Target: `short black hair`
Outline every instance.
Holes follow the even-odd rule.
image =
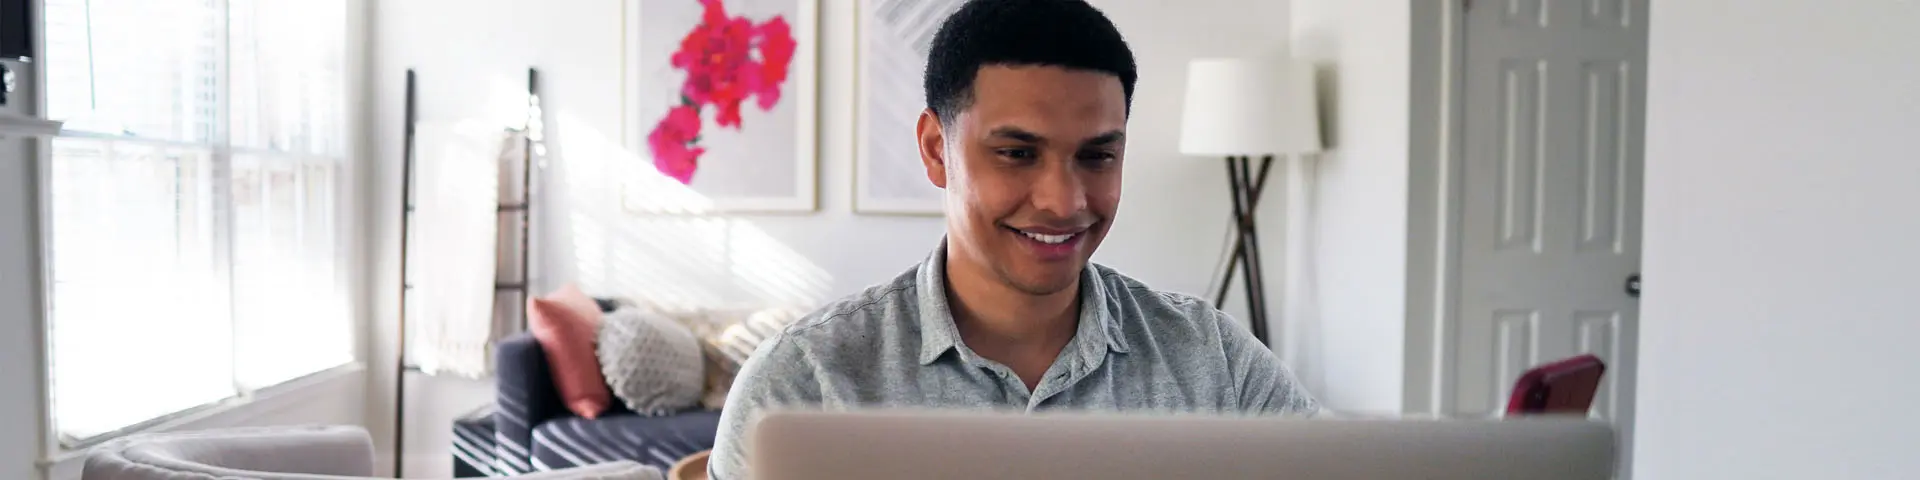
[[[942,123],[950,122],[973,101],[973,83],[979,70],[986,66],[1053,66],[1112,74],[1121,80],[1129,113],[1137,75],[1133,54],[1117,29],[1105,15],[1083,0],[970,0],[944,21],[933,39],[924,76],[924,87],[927,105]]]

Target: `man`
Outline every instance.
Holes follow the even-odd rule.
[[[1120,199],[1127,122],[1136,73],[1130,48],[1102,13],[1080,0],[972,0],[946,21],[936,35],[925,75],[926,109],[918,119],[918,141],[928,180],[945,190],[947,238],[924,263],[888,282],[830,305],[798,321],[762,345],[738,375],[723,413],[709,472],[716,480],[745,478],[749,450],[744,437],[754,417],[765,408],[874,408],[1083,409],[1310,415],[1319,408],[1267,348],[1220,311],[1194,297],[1155,291],[1135,280],[1088,261],[1108,232]]]

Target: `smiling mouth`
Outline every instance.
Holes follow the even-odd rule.
[[[1073,240],[1077,237],[1085,233],[1085,229],[1069,233],[1043,233],[1032,231],[1023,230],[1011,227],[1006,227],[1007,229],[1024,236],[1037,242],[1049,245],[1059,245],[1067,243]]]

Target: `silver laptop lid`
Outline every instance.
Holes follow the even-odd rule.
[[[1034,415],[944,412],[769,412],[754,428],[749,456],[754,477],[761,480],[932,479],[1061,479],[1065,478],[1134,479],[1204,478],[1371,479],[1515,479],[1604,480],[1613,476],[1615,434],[1609,425],[1578,418],[1508,420],[1319,420],[1181,415],[1057,414]]]

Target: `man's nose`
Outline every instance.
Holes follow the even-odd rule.
[[[1047,162],[1047,166],[1039,173],[1031,190],[1031,202],[1036,209],[1053,215],[1057,218],[1073,218],[1086,209],[1086,189],[1083,181],[1070,160]]]

